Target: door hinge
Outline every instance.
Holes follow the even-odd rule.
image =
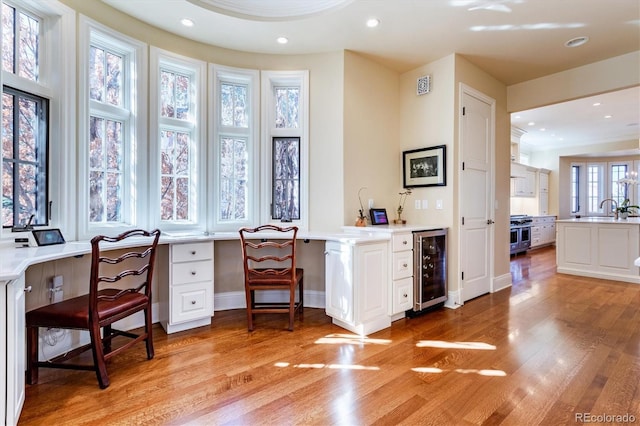
[[[461,279],[464,280],[464,272],[462,272],[461,275]]]
[[[464,217],[462,217],[462,225],[464,225]]]
[[[462,169],[464,172],[465,168],[465,162],[462,162]]]
[[[466,107],[463,107],[462,110],[462,114],[463,116],[466,115]]]

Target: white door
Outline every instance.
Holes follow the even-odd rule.
[[[492,173],[495,113],[495,101],[462,84],[461,92],[463,112],[461,116],[460,137],[461,142],[460,195],[461,229],[460,234],[460,261],[462,301],[466,301],[491,291],[493,240],[493,177]]]

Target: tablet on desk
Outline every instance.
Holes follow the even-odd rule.
[[[60,244],[64,244],[65,240],[60,230],[61,229],[45,229],[43,230],[33,230],[32,233],[36,243],[39,246],[44,246]]]

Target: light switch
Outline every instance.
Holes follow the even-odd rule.
[[[421,205],[420,200],[415,200],[415,209],[421,209]]]
[[[443,209],[443,201],[441,200],[436,200],[436,209]]]
[[[422,201],[422,209],[428,209],[428,200],[424,199]]]

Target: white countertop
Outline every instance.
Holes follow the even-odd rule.
[[[91,245],[89,241],[74,241],[63,244],[41,247],[16,248],[11,245],[0,246],[0,283],[16,279],[31,265],[65,258],[82,256],[91,253]],[[340,233],[298,231],[297,240],[335,241],[354,245],[389,240],[391,235],[383,232],[361,233],[350,233],[346,232]],[[212,241],[239,240],[239,232],[220,232],[206,234],[200,233],[182,233],[162,232],[160,239],[160,244],[175,244],[205,241]],[[137,246],[144,239],[134,237],[122,242],[110,244],[113,249],[118,249]],[[259,238],[281,238],[282,234],[272,233],[262,233]]]
[[[566,219],[557,219],[556,222],[559,223],[607,223],[624,225],[635,224],[640,224],[640,217],[630,217],[626,219],[616,219],[612,216],[606,217],[597,217],[593,216],[591,217],[586,217]]]

